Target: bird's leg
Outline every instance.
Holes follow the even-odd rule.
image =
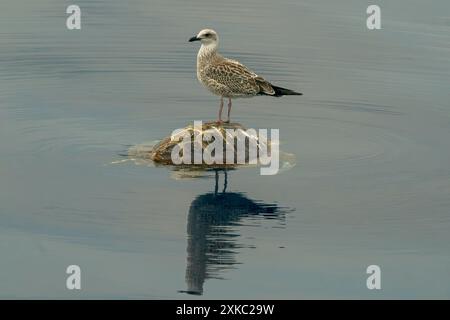
[[[222,119],[221,119],[223,107],[224,105],[224,101],[222,96],[221,98],[219,112],[218,123],[222,123]]]
[[[226,123],[229,123],[230,121],[230,115],[232,104],[231,98],[229,98],[228,105],[227,119]]]

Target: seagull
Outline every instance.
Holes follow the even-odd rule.
[[[217,32],[211,29],[203,29],[195,36],[190,38],[188,42],[200,41],[201,45],[197,57],[197,78],[206,88],[214,94],[220,96],[220,105],[218,119],[218,123],[222,123],[222,112],[224,104],[224,98],[228,98],[228,109],[226,122],[230,122],[230,115],[232,104],[232,98],[238,98],[251,97],[259,95],[264,95],[276,97],[280,97],[284,95],[302,95],[302,94],[289,89],[284,88],[273,85],[269,82],[249,69],[238,61],[226,58],[222,56],[218,53],[218,48],[219,38]]]

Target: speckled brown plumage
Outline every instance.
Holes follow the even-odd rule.
[[[221,97],[221,102],[219,112],[219,122],[221,118],[224,97],[229,99],[228,106],[228,122],[231,108],[231,98],[250,97],[258,95],[266,95],[278,97],[284,95],[300,95],[302,94],[291,90],[275,86],[270,83],[250,70],[245,66],[237,61],[226,58],[220,55],[217,51],[219,39],[217,34],[214,30],[208,29],[204,29],[196,36],[191,38],[189,41],[201,41],[202,45],[197,56],[197,78],[209,91]]]
[[[262,93],[273,95],[275,92],[270,83],[250,70],[246,67],[238,62],[230,59],[225,58],[215,52],[198,58],[197,66],[198,70],[197,74],[199,81],[210,91],[217,95],[229,98],[244,97],[250,97]]]

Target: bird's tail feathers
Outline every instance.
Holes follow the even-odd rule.
[[[273,96],[278,97],[280,97],[284,95],[303,95],[302,93],[296,92],[292,90],[276,86],[272,85],[273,91],[274,89],[275,94],[273,94]]]

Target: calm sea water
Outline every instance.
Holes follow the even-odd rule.
[[[367,31],[365,12],[369,1],[267,1],[179,1],[155,0],[107,1],[3,0],[0,12],[0,298],[450,298],[450,3],[446,0],[421,1],[415,0],[377,1],[382,11],[382,30]],[[219,102],[196,81],[195,62],[198,45],[186,41],[204,27],[212,27],[220,33],[222,53],[239,60],[275,84],[304,92],[303,97],[262,97],[234,101],[233,119],[251,128],[280,128],[281,149],[296,156],[296,166],[275,176],[261,176],[256,168],[209,174],[203,178],[179,179],[170,169],[120,161],[128,147],[158,140],[194,120],[215,119]],[[82,31],[68,31],[65,26],[67,5],[78,4],[82,11]],[[66,268],[73,263],[82,269],[82,291],[66,290]],[[366,267],[373,264],[381,266],[382,291],[366,289]]]

